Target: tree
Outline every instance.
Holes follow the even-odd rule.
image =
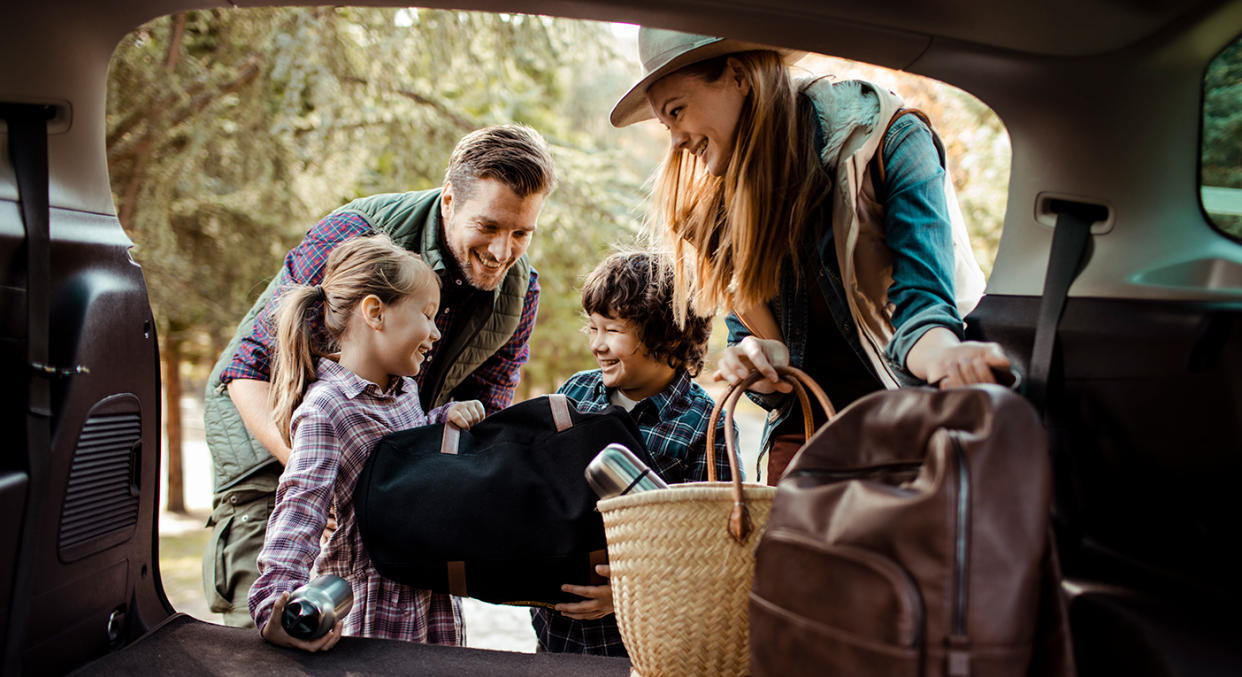
[[[115,52],[109,77],[108,157],[118,217],[135,243],[133,255],[143,266],[163,348],[170,471],[179,466],[179,377],[184,366],[212,362],[246,309],[306,228],[330,209],[362,195],[439,186],[451,147],[466,131],[509,120],[531,124],[549,137],[562,179],[541,220],[541,234],[531,252],[545,290],[524,384],[525,394],[550,390],[570,373],[591,363],[585,341],[570,335],[580,325],[576,282],[614,240],[634,239],[634,209],[642,202],[640,164],[619,146],[605,123],[608,103],[582,93],[611,77],[618,92],[629,73],[621,72],[605,26],[533,16],[351,8],[193,11],[152,21],[125,38]],[[182,507],[178,478],[170,478],[169,508]]]

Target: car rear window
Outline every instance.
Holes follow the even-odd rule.
[[[1221,51],[1208,66],[1204,81],[1204,118],[1202,139],[1200,188],[1203,207],[1213,224],[1224,234],[1242,242],[1242,37]]]

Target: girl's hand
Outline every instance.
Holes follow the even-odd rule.
[[[343,619],[338,621],[330,631],[321,637],[311,640],[303,640],[292,637],[286,633],[280,621],[290,593],[285,591],[276,601],[268,621],[261,630],[261,636],[265,641],[278,646],[300,649],[309,652],[327,651],[337,644],[343,634]]]
[[[761,393],[770,393],[777,391],[784,393],[791,392],[793,386],[781,380],[775,368],[781,366],[789,366],[789,350],[781,341],[764,339],[748,336],[737,344],[727,348],[722,352],[712,377],[716,381],[726,381],[731,384],[741,381],[753,370],[757,370],[767,379],[758,381],[749,389]]]
[[[611,588],[608,584],[597,586],[582,586],[566,584],[561,586],[562,591],[586,598],[584,602],[563,603],[557,604],[554,608],[563,615],[572,619],[581,620],[590,620],[602,618],[614,612]],[[610,576],[610,566],[600,564],[595,567],[597,573],[606,578]]]
[[[468,429],[475,424],[482,420],[486,415],[483,404],[477,400],[470,400],[456,403],[450,406],[447,416],[449,422],[462,429]]]

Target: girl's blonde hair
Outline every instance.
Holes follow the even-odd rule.
[[[358,304],[370,294],[388,306],[431,285],[439,286],[439,278],[419,256],[397,245],[385,234],[353,238],[337,246],[328,256],[323,282],[318,286],[292,285],[283,291],[276,314],[277,336],[271,375],[270,400],[276,424],[286,444],[291,444],[290,425],[294,410],[300,404],[306,388],[316,377],[316,358],[334,351],[348,326],[349,318]],[[318,337],[309,329],[312,312],[321,318],[328,337]]]
[[[647,227],[671,250],[675,275],[675,301],[679,323],[684,322],[687,304],[697,313],[710,316],[722,308],[745,309],[770,300],[778,293],[781,266],[787,252],[793,255],[793,266],[801,265],[799,254],[812,215],[825,197],[830,181],[807,137],[813,133],[813,109],[799,110],[797,93],[778,52],[765,50],[730,54],[694,64],[679,71],[712,83],[725,75],[731,58],[752,88],[740,113],[731,159],[723,177],[711,176],[700,158],[673,146],[657,174],[653,186],[653,209]]]

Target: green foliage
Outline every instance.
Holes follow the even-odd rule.
[[[1236,41],[1215,57],[1208,68],[1204,80],[1204,121],[1202,135],[1201,185],[1206,186],[1242,189],[1242,41]],[[1218,227],[1235,238],[1242,239],[1242,216],[1235,214],[1214,214],[1210,216]]]
[[[562,183],[545,208],[531,256],[541,276],[544,294],[530,362],[522,381],[527,393],[551,390],[571,372],[592,365],[581,334],[577,282],[614,241],[632,241],[646,164],[625,151],[606,121],[610,101],[587,92],[619,91],[635,66],[616,55],[612,35],[605,25],[532,16],[354,8],[195,11],[153,21],[128,36],[116,49],[109,78],[108,153],[118,215],[135,242],[134,257],[143,264],[160,332],[199,340],[198,362],[211,362],[261,287],[278,271],[282,257],[312,223],[333,208],[358,196],[439,186],[451,148],[465,132],[494,123],[514,121],[533,125],[551,141]]]
[[[611,106],[639,72],[631,44],[622,48],[607,25],[534,16],[428,10],[319,7],[196,11],[152,21],[125,38],[115,52],[109,77],[108,155],[119,218],[135,242],[134,257],[143,264],[161,334],[182,339],[190,360],[209,365],[250,304],[306,229],[330,210],[358,196],[439,186],[451,148],[464,133],[489,124],[514,121],[532,125],[551,142],[561,184],[546,203],[530,253],[542,285],[541,309],[519,398],[552,390],[574,371],[594,367],[584,335],[579,295],[581,279],[614,245],[637,243],[646,199],[645,181],[661,158],[669,138],[657,124],[643,124],[616,131],[607,122]],[[930,114],[949,147],[953,173],[981,263],[989,270],[1005,209],[1010,147],[1002,125],[980,102],[924,79],[837,60],[809,65],[814,71],[864,77],[892,87]],[[711,346],[723,347],[724,331],[718,322]]]
[[[1220,53],[1213,61],[1206,72],[1204,84],[1204,110],[1205,122],[1203,130],[1202,161],[1202,181],[1203,185],[1242,188],[1242,42],[1235,42]]]

